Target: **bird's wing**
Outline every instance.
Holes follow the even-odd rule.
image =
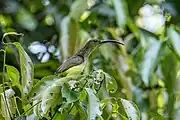
[[[78,65],[84,62],[84,58],[80,56],[73,56],[71,57],[64,62],[57,70],[55,73],[56,74],[63,72],[74,66]]]

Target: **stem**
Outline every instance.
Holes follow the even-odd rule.
[[[5,33],[3,36],[2,41],[3,44],[13,44],[9,42],[10,43],[5,43],[4,40],[6,36],[11,35],[24,36],[24,34],[22,33],[11,32],[7,32],[9,33]]]
[[[18,119],[20,119],[23,115],[29,111],[35,106],[42,102],[42,100],[41,100],[32,106],[27,110],[20,115]]]
[[[12,120],[12,116],[11,116],[10,112],[7,101],[5,90],[5,83],[4,85],[5,81],[5,65],[6,61],[5,63],[6,59],[6,46],[4,52],[3,65],[3,77],[2,82],[3,86],[2,84],[4,97],[5,101],[5,104],[7,108],[8,113],[11,120]]]
[[[180,59],[180,57],[179,56],[174,49],[174,48],[171,47],[173,46],[169,46],[171,45],[166,42],[166,44],[168,47],[173,53],[173,55],[174,53],[176,57],[179,61]]]
[[[70,113],[73,108],[75,104],[74,102],[73,104],[69,110],[68,113],[69,115]]]
[[[15,105],[18,115],[19,117],[20,115],[20,113],[17,105],[16,98],[13,94],[13,100],[14,98]]]
[[[63,104],[59,105],[55,111],[55,112],[52,117],[51,119],[53,120],[53,119],[58,111],[58,110],[62,105]]]
[[[107,120],[111,120],[110,119],[112,115],[112,112],[111,112],[108,117]]]

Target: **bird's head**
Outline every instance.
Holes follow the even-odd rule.
[[[95,47],[101,44],[101,41],[100,40],[91,38],[91,39],[88,40],[87,45],[90,47]]]
[[[78,52],[79,55],[85,56],[89,56],[92,51],[96,49],[99,45],[106,43],[113,43],[120,44],[124,45],[124,44],[118,41],[114,40],[104,40],[94,39],[92,38],[88,40],[88,41],[83,48],[79,51]]]

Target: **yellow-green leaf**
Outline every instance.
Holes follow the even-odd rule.
[[[7,75],[8,75],[8,79],[12,81],[12,86],[16,86],[14,85],[19,84],[19,81],[20,77],[19,72],[16,68],[12,66],[6,65]]]
[[[30,58],[23,48],[20,43],[16,42],[14,44],[18,50],[19,55],[20,59],[20,63],[21,77],[21,83],[23,90],[24,95],[30,94],[28,93],[31,91],[33,83],[34,75],[34,66]]]

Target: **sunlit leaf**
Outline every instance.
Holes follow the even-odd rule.
[[[159,108],[163,108],[165,104],[165,102],[164,97],[162,93],[161,92],[158,96],[157,100],[157,104]]]
[[[171,26],[172,27],[168,28],[168,36],[169,34],[170,39],[172,42],[172,44],[177,54],[180,56],[180,33],[179,33]]]
[[[144,58],[143,62],[141,66],[141,73],[142,79],[144,83],[144,84],[148,86],[149,84],[149,79],[155,67],[156,63],[158,57],[162,42],[157,40],[153,38],[152,38],[148,47],[144,56]]]
[[[61,31],[61,39],[60,43],[61,41],[61,46],[63,50],[62,53],[63,57],[66,58],[69,56],[68,50],[69,36],[69,32],[70,18],[71,17],[67,16],[63,18],[61,24],[61,29],[60,27]]]
[[[0,16],[0,25],[4,27],[7,27],[12,25],[12,19],[11,21],[10,16],[6,16],[2,14]]]
[[[19,82],[20,77],[19,72],[16,68],[12,66],[6,65],[7,75],[8,73],[8,78],[12,81],[12,85],[15,86],[15,85],[20,83]]]
[[[20,63],[21,75],[21,82],[23,90],[24,95],[26,95],[31,91],[33,83],[34,75],[34,67],[32,62],[30,58],[23,48],[20,43],[16,42],[14,44],[18,50],[19,55],[20,59]]]
[[[38,25],[37,21],[32,14],[25,9],[26,8],[21,8],[16,17],[19,24],[24,28],[31,31],[36,29],[37,25]]]
[[[42,116],[39,114],[43,114],[41,108],[40,109],[41,105],[41,101],[39,100],[33,100],[33,107],[34,105],[33,110],[33,114],[34,114],[38,117]]]
[[[71,68],[66,71],[68,77],[69,76],[76,75],[80,75],[83,71],[84,67],[83,63],[82,65],[75,66]]]
[[[1,92],[0,96],[1,94],[1,106],[0,104],[1,108],[1,112],[4,118],[7,120],[11,119],[10,116],[13,117],[16,113],[15,104],[13,97],[15,94],[15,92],[11,89],[9,89],[5,91],[5,97],[3,92],[2,94]],[[6,95],[6,100],[5,98]],[[10,112],[10,115],[9,114]]]
[[[81,16],[88,7],[87,0],[77,0],[72,4],[71,8],[70,15],[74,20],[79,21]]]
[[[118,116],[119,111],[118,113],[119,105],[117,103],[113,103],[115,104],[112,104],[112,117],[113,117],[117,118]]]
[[[61,30],[60,46],[61,46],[63,51],[62,52],[62,56],[65,60],[66,59],[70,56],[75,53],[76,47],[79,47],[75,45],[76,43],[76,41],[78,37],[79,30],[79,26],[75,21],[70,18],[72,17],[67,16],[63,18],[61,24],[60,30]]]
[[[48,86],[52,85],[54,82],[55,81],[59,79],[58,77],[54,75],[49,75],[51,76],[47,76],[43,78],[38,82],[34,85],[29,95],[29,99],[33,97],[35,98],[33,99],[36,99],[40,97],[41,97],[41,96],[45,90],[46,90]]]
[[[117,23],[120,28],[123,28],[126,24],[128,15],[127,14],[127,8],[126,1],[124,0],[113,0],[113,2],[115,9],[116,13],[116,17]]]
[[[28,112],[26,112],[26,115],[30,115],[32,111],[28,109],[31,109],[32,106],[31,104],[28,104],[23,106],[24,111],[28,111]],[[29,110],[29,111],[28,110]]]
[[[17,86],[22,93],[22,87],[21,87],[19,79],[20,79],[19,71],[14,67],[12,66],[6,65],[7,73],[9,80],[11,80],[12,84],[12,86]]]
[[[34,120],[39,118],[34,114],[32,114],[28,116],[27,115],[26,120]]]
[[[120,100],[121,104],[122,104],[127,116],[130,120],[140,120],[140,113],[138,108],[136,104],[132,102],[121,98]]]
[[[61,96],[60,87],[55,85],[56,84],[54,84],[50,86],[46,89],[45,90],[42,94],[42,102],[41,107],[44,115],[45,114],[46,114],[49,109],[52,108],[52,109],[57,105],[61,103]]]
[[[102,112],[100,110],[100,104],[99,100],[95,95],[93,92],[93,90],[89,88],[86,88],[86,90],[88,94],[88,104],[89,102],[88,107],[88,120],[96,120],[97,115],[98,116],[101,116]]]
[[[52,75],[50,76],[45,77],[38,82],[37,83],[32,89],[32,90],[29,95],[29,99],[32,98],[33,98],[34,102],[36,99],[37,101],[35,104],[38,102],[40,102],[42,99],[42,104],[40,106],[42,107],[37,107],[35,108],[39,110],[34,110],[37,115],[41,108],[44,116],[48,111],[50,108],[54,108],[57,105],[61,103],[61,87],[66,83],[71,80],[75,80],[80,76],[69,76],[61,78],[57,77],[59,76]],[[74,100],[75,99],[71,96],[68,98],[69,102],[73,102]],[[63,93],[65,97],[67,97],[65,92],[67,92],[65,89]]]

